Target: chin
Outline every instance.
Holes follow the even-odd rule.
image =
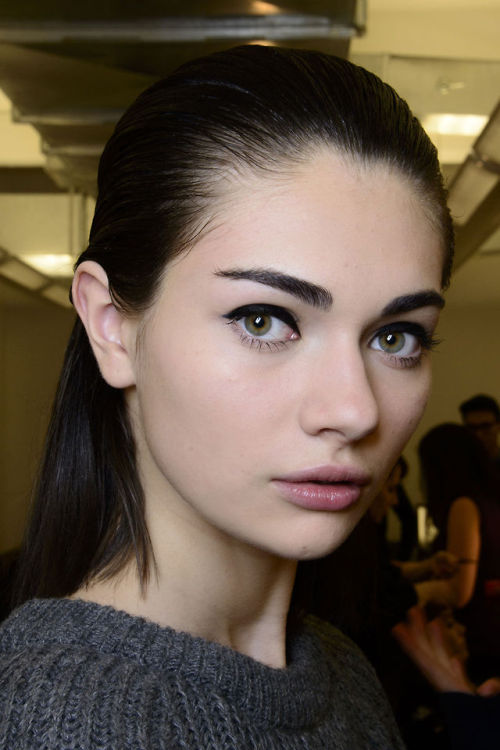
[[[295,538],[289,537],[287,546],[281,549],[277,554],[281,557],[298,561],[305,561],[323,558],[330,554],[340,547],[350,535],[361,518],[357,518],[355,522],[347,523],[340,528],[330,529],[325,528],[327,524],[323,524],[321,529],[315,533],[306,534],[305,532]]]
[[[301,551],[300,554],[295,555],[294,557],[298,562],[315,560],[316,559],[320,559],[329,555],[341,546],[345,539],[339,541],[334,543],[322,545],[315,545]]]

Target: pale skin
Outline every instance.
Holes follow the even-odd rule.
[[[318,153],[287,177],[233,177],[213,227],[185,254],[170,264],[153,307],[140,319],[124,315],[111,303],[105,271],[95,263],[84,262],[76,274],[72,293],[105,380],[125,392],[136,441],[156,569],[145,590],[141,589],[133,563],[116,579],[90,582],[73,596],[106,604],[226,645],[274,667],[286,665],[286,621],[297,561],[328,554],[348,536],[371,502],[421,416],[431,383],[428,343],[437,323],[441,301],[439,294],[443,257],[439,236],[409,184],[384,166],[356,167],[329,150]],[[367,478],[357,501],[344,510],[309,510],[292,503],[278,492],[273,480],[294,471],[325,465],[361,470]],[[273,308],[264,315],[269,331],[255,330],[255,317],[240,310],[256,304]],[[386,350],[387,325],[393,326],[399,348],[396,353]]]

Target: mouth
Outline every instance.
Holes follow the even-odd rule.
[[[279,481],[298,483],[311,483],[321,485],[353,484],[362,487],[370,482],[370,475],[366,472],[356,467],[350,466],[332,466],[326,465],[297,471],[275,478]]]
[[[335,511],[344,510],[355,504],[361,496],[362,488],[370,483],[370,475],[356,467],[340,466],[322,466],[310,469],[302,470],[273,479],[272,482],[280,495],[293,504],[309,510],[320,510]]]

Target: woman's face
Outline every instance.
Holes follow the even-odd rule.
[[[134,365],[135,385],[127,391],[151,529],[183,525],[197,535],[255,547],[283,557],[305,559],[327,554],[347,537],[374,497],[423,413],[430,385],[430,348],[441,302],[439,293],[443,256],[440,241],[411,188],[402,177],[379,165],[364,168],[343,161],[333,152],[322,152],[295,176],[286,178],[254,177],[235,185],[217,224],[187,253],[169,265],[158,299],[145,320]]]

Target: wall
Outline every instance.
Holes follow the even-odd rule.
[[[35,473],[48,420],[52,399],[61,365],[65,346],[73,320],[73,313],[49,303],[19,292],[0,306],[0,546],[0,553],[17,545],[21,539],[28,507],[33,477]]]

